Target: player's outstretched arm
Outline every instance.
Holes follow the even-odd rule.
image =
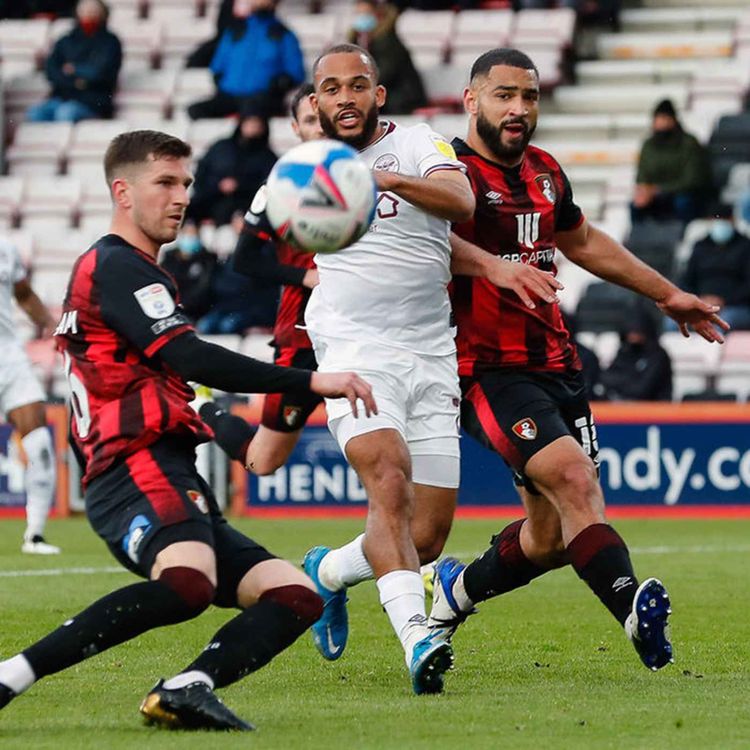
[[[159,349],[157,356],[184,379],[229,392],[248,393],[270,393],[304,389],[332,398],[346,398],[352,403],[355,417],[357,413],[356,400],[361,399],[364,403],[366,415],[377,412],[370,385],[353,373],[314,373],[308,370],[279,366],[262,362],[200,339],[191,331],[179,335]]]
[[[373,174],[378,191],[394,193],[429,214],[457,223],[467,221],[472,217],[475,209],[475,197],[468,179],[459,169],[445,169],[434,172],[423,178],[403,175],[399,173],[375,170]]]
[[[555,293],[565,287],[551,274],[526,264],[507,261],[484,250],[451,232],[450,240],[451,246],[451,271],[453,275],[462,275],[485,278],[496,286],[514,291],[529,309],[534,309],[536,305],[531,295],[534,295],[548,303],[560,302]]]
[[[682,290],[635,256],[623,246],[605,233],[585,221],[576,230],[556,233],[556,243],[563,254],[570,260],[598,277],[634,291],[653,300],[662,311],[677,322],[684,336],[688,336],[691,328],[708,341],[723,343],[722,331],[729,331],[729,326],[718,314],[720,307],[708,304],[694,295]]]
[[[14,284],[14,296],[18,304],[35,324],[41,328],[45,337],[51,335],[55,328],[55,322],[48,309],[34,291],[26,278]]]

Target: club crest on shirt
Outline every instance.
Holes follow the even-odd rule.
[[[554,205],[556,201],[556,192],[552,177],[548,174],[541,174],[536,177],[535,181],[541,193],[548,201],[550,203]]]
[[[155,319],[161,319],[169,317],[174,311],[176,306],[174,300],[164,285],[160,283],[154,283],[136,290],[133,294],[135,298],[143,311],[148,317]]]
[[[283,419],[287,426],[294,427],[298,424],[301,417],[302,409],[298,406],[285,406],[283,410]]]
[[[207,501],[204,495],[200,492],[196,490],[187,490],[187,494],[189,498],[197,507],[203,514],[208,514],[208,506]]]
[[[533,419],[529,418],[523,418],[515,423],[512,427],[512,431],[519,437],[525,440],[534,440],[537,436],[537,427]]]
[[[399,161],[396,155],[392,153],[388,153],[380,156],[376,159],[373,165],[373,170],[382,171],[397,172],[400,165]]]

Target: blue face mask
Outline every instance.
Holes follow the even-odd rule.
[[[355,16],[352,24],[355,31],[362,33],[372,32],[377,27],[377,19],[373,14],[361,13]]]
[[[177,240],[177,244],[180,251],[185,254],[195,254],[200,250],[201,246],[200,238],[196,235],[181,235]]]
[[[731,240],[734,234],[734,228],[731,221],[721,219],[719,220],[714,220],[711,226],[710,235],[714,242],[721,245],[726,244]]]

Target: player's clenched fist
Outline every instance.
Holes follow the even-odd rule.
[[[334,398],[347,398],[352,406],[353,416],[358,417],[357,401],[361,400],[364,404],[366,416],[379,413],[373,396],[371,385],[353,372],[331,373],[314,372],[310,382],[310,390],[325,397]]]

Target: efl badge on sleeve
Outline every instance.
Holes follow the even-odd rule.
[[[200,492],[196,490],[188,490],[187,494],[190,499],[197,507],[203,514],[208,514],[208,506],[207,501],[204,495]]]
[[[533,419],[529,418],[524,418],[516,422],[512,427],[512,431],[519,437],[525,440],[534,440],[537,436],[537,427]]]
[[[169,317],[174,311],[176,306],[174,300],[164,285],[160,283],[154,283],[136,290],[133,294],[135,298],[143,311],[147,316],[153,319],[161,319]]]

